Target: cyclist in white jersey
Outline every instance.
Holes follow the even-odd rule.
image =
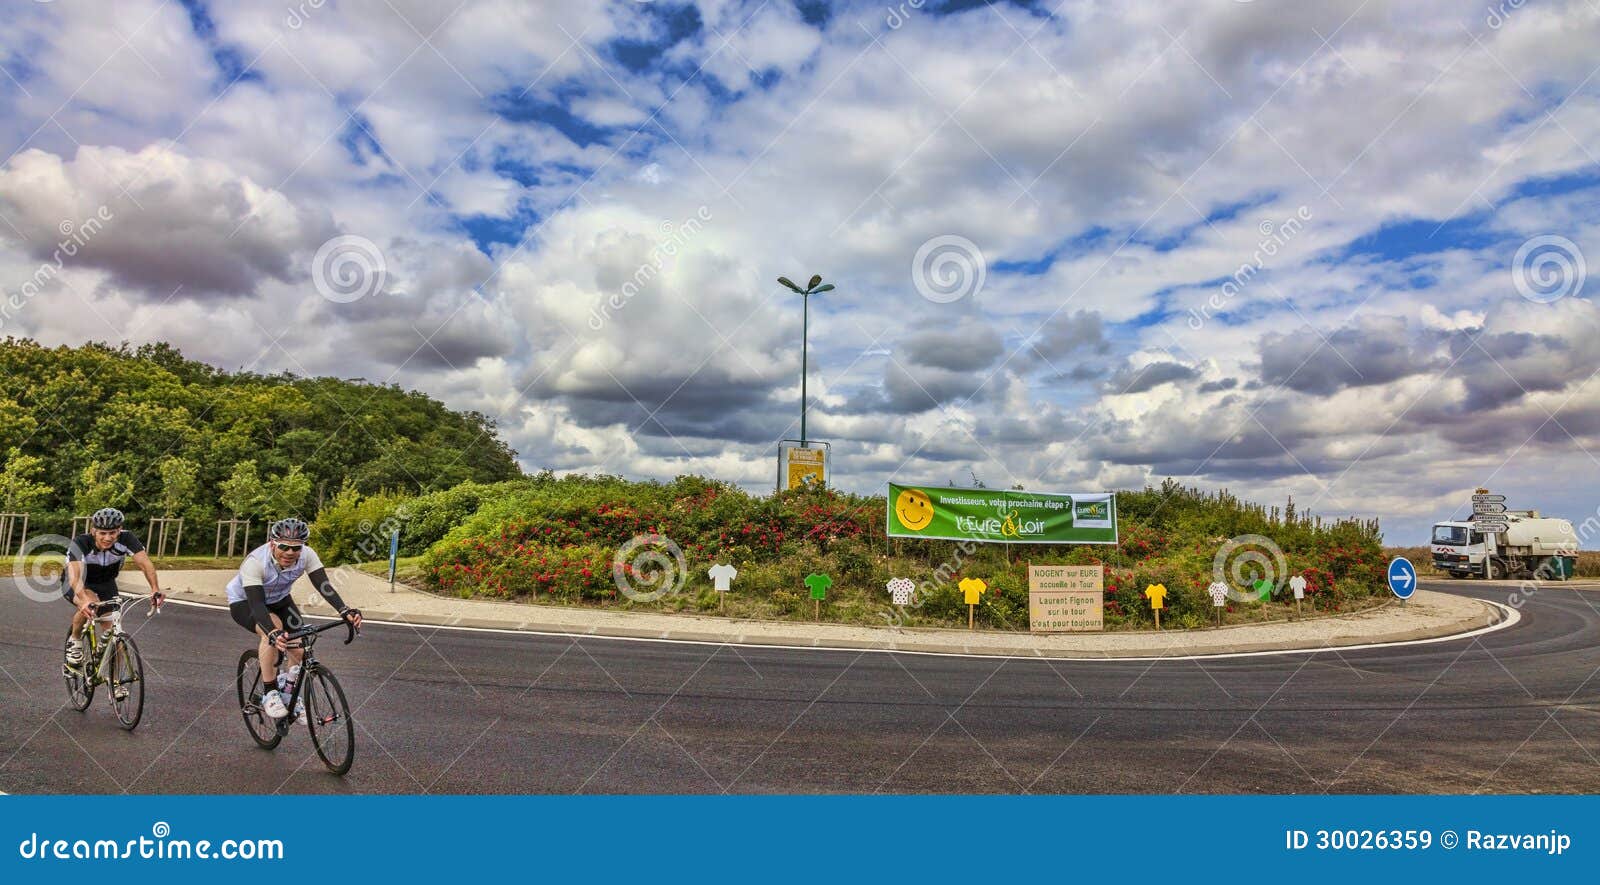
[[[290,665],[284,679],[291,680],[297,676],[303,652],[287,645],[286,632],[303,626],[303,618],[290,594],[291,586],[303,575],[308,576],[313,585],[344,619],[359,628],[362,619],[359,610],[346,606],[333,587],[316,552],[306,545],[310,529],[304,521],[290,517],[271,524],[268,533],[268,542],[248,554],[238,573],[227,586],[230,613],[234,621],[259,636],[259,658],[263,685],[268,688],[262,699],[262,709],[275,720],[289,714],[281,692],[289,687],[278,676],[279,653],[287,653]]]

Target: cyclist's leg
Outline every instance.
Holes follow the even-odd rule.
[[[76,637],[80,636],[83,626],[87,620],[79,609],[72,586],[64,583],[62,596],[73,608],[73,615],[71,620],[70,635]]]
[[[69,635],[69,639],[82,643],[84,627],[88,621],[79,608],[73,591],[70,584],[64,584],[63,597],[74,609]],[[103,602],[118,598],[118,589],[114,584],[108,585],[99,585],[87,584],[86,588],[92,596]]]
[[[292,598],[286,596],[280,603],[272,607],[272,613],[292,630],[305,626],[305,619]],[[288,667],[297,667],[302,664],[304,653],[303,648],[295,647],[289,649],[286,654]]]
[[[275,681],[277,672],[277,652],[275,646],[268,641],[266,633],[255,622],[248,603],[243,601],[230,604],[229,609],[231,617],[238,625],[254,634],[258,641],[258,658],[263,683],[269,690]],[[283,629],[283,622],[269,605],[269,615],[276,629]]]

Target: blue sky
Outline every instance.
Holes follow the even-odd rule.
[[[1173,477],[1278,503],[1290,494],[1322,514],[1381,515],[1393,541],[1410,542],[1486,484],[1524,505],[1582,518],[1600,507],[1595,486],[1569,480],[1600,468],[1600,322],[1584,256],[1600,255],[1598,13],[1583,1],[1531,4],[1494,19],[1471,3],[1197,3],[1175,8],[1090,4],[696,2],[220,4],[139,0],[107,10],[74,3],[30,4],[0,39],[0,91],[6,158],[0,172],[0,280],[27,281],[70,223],[105,207],[116,217],[5,330],[52,342],[165,340],[219,365],[398,382],[495,416],[527,467],[659,477],[699,471],[759,488],[770,482],[775,440],[798,433],[799,307],[773,280],[822,273],[839,288],[811,304],[811,431],[833,442],[837,484],[864,491],[890,481],[963,479],[1043,489],[1131,488]],[[371,291],[349,302],[325,297],[331,255],[347,244]],[[287,320],[322,333],[241,349]]]

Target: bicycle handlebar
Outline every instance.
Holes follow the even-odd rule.
[[[344,640],[344,644],[350,644],[356,636],[357,631],[355,625],[346,619],[342,618],[316,627],[304,627],[297,630],[288,631],[284,638],[289,641],[294,641],[306,638],[325,631],[330,630],[342,625],[348,628],[347,638]]]

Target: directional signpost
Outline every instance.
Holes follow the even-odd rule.
[[[1416,570],[1410,561],[1404,557],[1397,557],[1389,564],[1387,574],[1389,589],[1403,602],[1412,596],[1416,588]]]

